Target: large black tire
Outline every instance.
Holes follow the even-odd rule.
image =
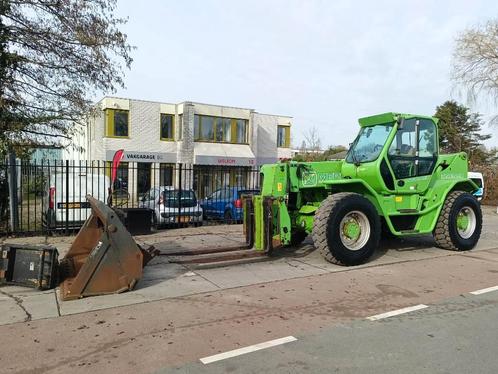
[[[361,264],[367,261],[374,252],[378,245],[380,239],[381,225],[380,218],[375,208],[371,202],[361,195],[354,193],[337,193],[329,196],[322,203],[315,214],[314,225],[312,235],[315,246],[319,250],[321,255],[328,261],[335,264],[348,266]],[[345,246],[341,238],[341,222],[344,217],[355,211],[360,212],[367,218],[370,230],[370,233],[364,245],[357,249],[353,250]]]
[[[482,229],[482,213],[480,204],[472,194],[461,191],[453,191],[447,196],[437,222],[433,235],[437,245],[444,249],[459,251],[469,250],[475,247],[480,237]],[[457,220],[459,213],[466,208],[471,209],[474,215],[475,221],[475,228],[466,232],[460,233],[458,227]]]

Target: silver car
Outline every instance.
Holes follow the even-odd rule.
[[[157,226],[161,226],[178,224],[183,225],[191,223],[197,226],[202,225],[203,216],[203,212],[194,191],[190,189],[181,191],[171,186],[162,186],[152,188],[143,196],[138,207],[153,209],[152,220],[153,225]]]

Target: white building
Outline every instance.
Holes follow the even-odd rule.
[[[211,184],[213,165],[218,170],[223,170],[219,184],[226,185],[233,183],[239,184],[244,177],[242,170],[266,163],[273,163],[280,159],[291,157],[290,140],[291,117],[275,115],[262,114],[250,109],[186,102],[174,104],[110,97],[106,97],[96,104],[96,110],[89,117],[83,129],[74,135],[76,142],[82,149],[71,158],[86,160],[100,160],[111,161],[115,152],[120,149],[124,149],[125,153],[119,173],[128,182],[129,188],[141,194],[152,185],[174,185],[178,183],[177,170],[180,164],[185,165],[192,170],[188,184],[199,184],[199,190],[208,192],[204,185]],[[138,171],[131,176],[127,169]]]

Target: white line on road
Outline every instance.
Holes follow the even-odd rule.
[[[264,349],[287,343],[298,340],[292,336],[288,336],[286,337],[277,339],[245,347],[206,357],[199,359],[204,364],[208,364],[217,361],[241,355]]]
[[[400,309],[384,313],[368,317],[367,316],[367,320],[374,321],[386,318],[403,314],[423,309],[428,307],[429,306],[422,304],[418,304],[420,305],[417,305]]]
[[[483,294],[489,292],[496,291],[498,290],[498,286],[494,286],[492,287],[486,288],[470,292],[470,294],[474,295],[478,295]]]

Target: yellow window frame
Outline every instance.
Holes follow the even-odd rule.
[[[130,123],[129,110],[111,109],[107,108],[109,109],[105,109],[105,136],[107,137],[118,138],[129,138],[130,130]],[[127,119],[128,135],[124,136],[115,135],[115,123],[114,114],[117,112],[122,112],[127,114]]]
[[[284,144],[282,145],[276,145],[280,148],[290,148],[290,125],[278,125],[277,132],[277,143],[278,141],[278,133],[281,127],[282,128],[283,128],[285,132],[284,135]]]
[[[160,139],[160,140],[165,141],[174,141],[175,137],[175,116],[174,114],[166,113],[160,113],[159,133]],[[172,120],[171,122],[172,130],[171,132],[172,136],[171,138],[165,138],[161,136],[162,134],[162,117],[163,115],[167,116],[171,116]]]
[[[237,144],[249,144],[248,140],[248,120],[239,118],[221,117],[217,116],[196,114],[199,118],[199,138],[195,139],[195,130],[194,133],[194,141],[199,142],[214,143]],[[200,134],[202,134],[203,118],[207,117],[213,118],[213,138],[209,139],[201,139]],[[219,121],[222,123],[222,139],[225,139],[225,127],[223,124],[224,120],[230,120],[230,141],[224,141],[226,140],[218,141],[216,139],[216,128]],[[237,121],[239,120],[244,121],[245,125],[245,142],[239,143],[236,138],[237,132]]]
[[[249,144],[248,139],[248,120],[238,118],[240,119],[232,119],[232,126],[231,130],[232,132],[232,136],[231,143],[236,144]],[[237,121],[243,121],[244,123],[244,138],[245,138],[243,142],[238,142],[237,139]]]

